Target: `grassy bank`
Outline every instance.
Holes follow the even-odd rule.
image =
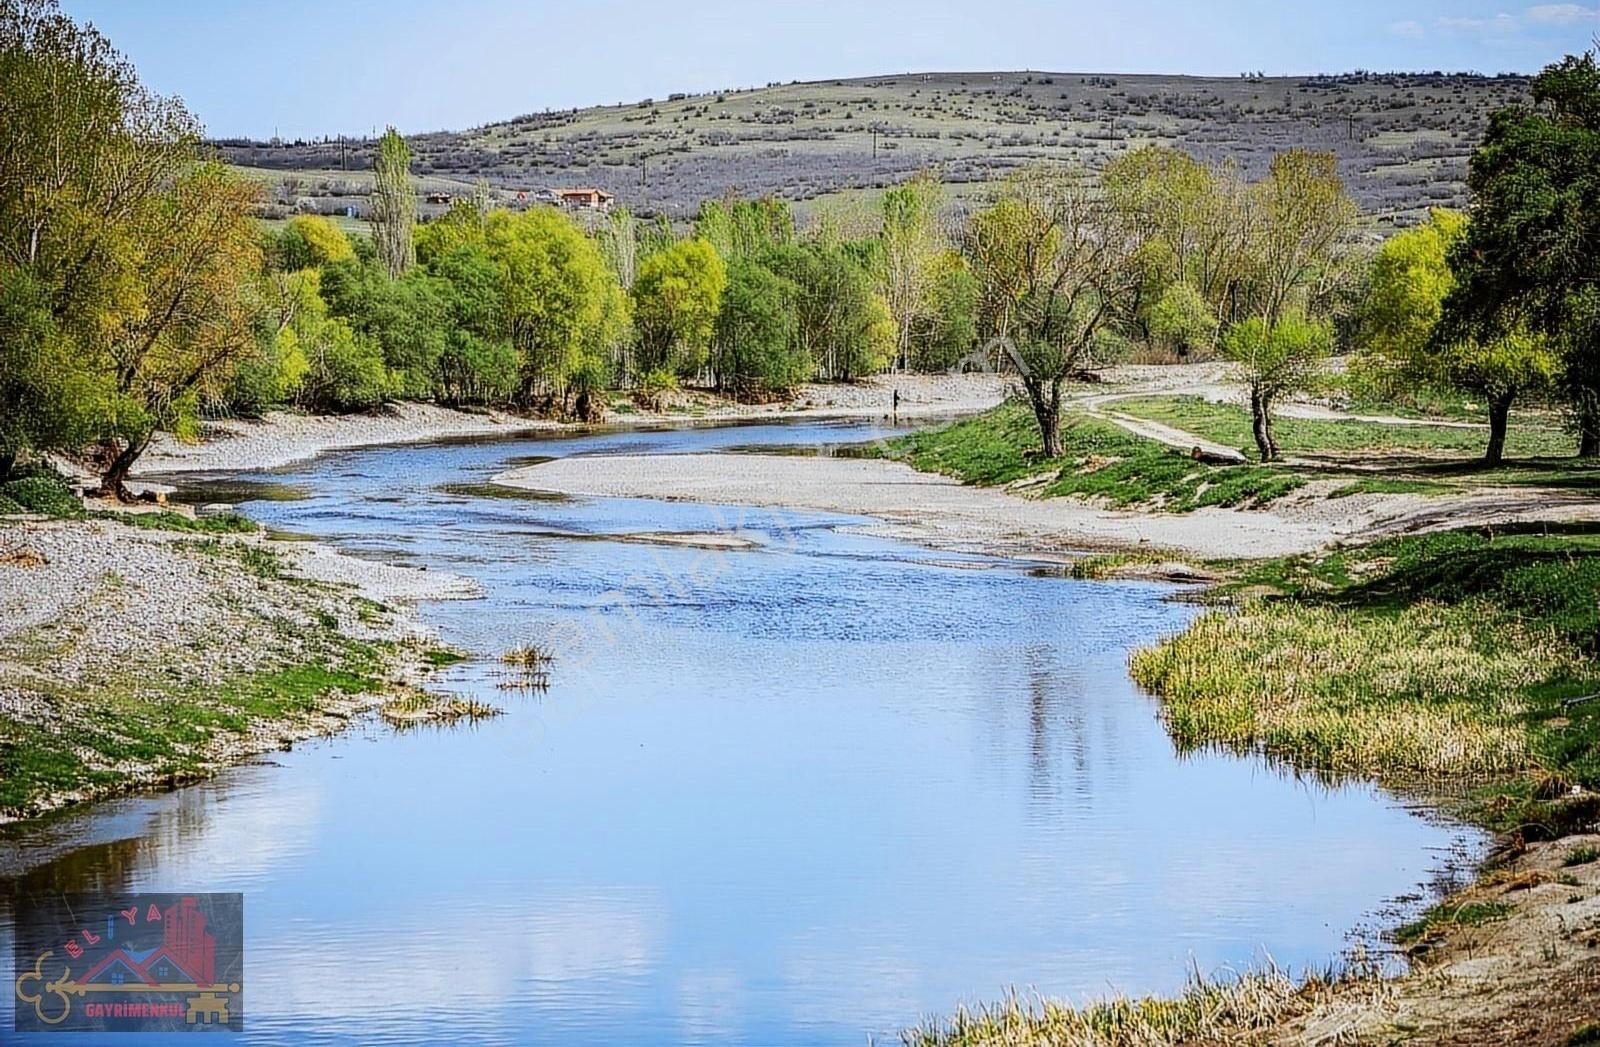
[[[1179,744],[1265,752],[1302,768],[1404,784],[1421,781],[1476,785],[1474,815],[1492,827],[1546,833],[1569,821],[1555,807],[1572,786],[1600,789],[1600,701],[1571,702],[1600,689],[1600,526],[1577,525],[1410,536],[1315,555],[1248,565],[1222,591],[1244,599],[1237,611],[1204,614],[1183,633],[1133,656],[1133,676],[1162,699],[1163,714]]]
[[[1283,454],[1346,454],[1396,452],[1436,455],[1481,456],[1487,444],[1488,429],[1446,425],[1399,425],[1357,420],[1276,418],[1273,430]],[[1109,409],[1138,418],[1159,422],[1221,444],[1237,448],[1251,456],[1257,455],[1248,411],[1238,404],[1213,402],[1199,397],[1152,396],[1115,401]],[[1573,455],[1577,440],[1553,419],[1537,416],[1520,416],[1508,431],[1507,454],[1515,458]]]
[[[878,446],[876,453],[926,471],[950,476],[984,487],[1026,482],[1030,492],[1046,497],[1076,495],[1095,498],[1117,507],[1143,507],[1179,513],[1206,506],[1255,506],[1265,504],[1299,487],[1304,481],[1289,470],[1259,465],[1211,466],[1149,439],[1133,435],[1111,423],[1081,414],[1068,414],[1063,423],[1064,457],[1046,460],[1037,453],[1041,442],[1029,408],[1014,402],[945,427],[913,433]]]

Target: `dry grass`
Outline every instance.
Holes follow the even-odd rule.
[[[1335,987],[1346,990],[1356,982],[1380,986],[1376,971],[1364,963],[1343,972],[1314,975],[1298,981],[1270,962],[1259,969],[1223,978],[1209,978],[1196,971],[1183,991],[1172,998],[1109,998],[1078,1007],[1043,998],[1024,999],[1013,993],[998,1004],[972,1009],[962,1008],[947,1020],[934,1020],[902,1033],[904,1047],[1164,1047],[1181,1044],[1241,1044],[1261,1042],[1263,1033],[1309,1011]]]
[[[1259,749],[1326,772],[1386,776],[1507,774],[1530,770],[1534,762],[1521,694],[1549,679],[1578,675],[1586,668],[1583,653],[1553,630],[1528,625],[1489,602],[1421,603],[1392,613],[1364,614],[1326,605],[1254,600],[1234,614],[1211,613],[1196,621],[1186,632],[1133,655],[1132,672],[1137,682],[1163,697],[1166,721],[1181,746],[1220,744],[1242,750]]]

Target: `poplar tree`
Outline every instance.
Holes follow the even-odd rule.
[[[380,258],[392,278],[398,278],[416,262],[413,234],[416,216],[416,199],[410,176],[410,151],[403,137],[391,125],[380,140],[374,166],[374,185],[372,203],[373,238]]]

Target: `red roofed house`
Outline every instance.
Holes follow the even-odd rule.
[[[555,191],[556,198],[563,206],[574,209],[609,210],[615,199],[614,195],[599,188],[584,187],[580,188],[560,189]]]

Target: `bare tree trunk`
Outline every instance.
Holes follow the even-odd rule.
[[[126,488],[125,482],[132,467],[148,446],[151,436],[147,435],[139,439],[130,441],[115,457],[103,475],[99,493],[104,497],[111,497],[123,502],[134,501]]]
[[[1492,400],[1490,404],[1490,436],[1485,455],[1485,462],[1491,465],[1498,465],[1503,459],[1509,420],[1509,411],[1514,398],[1510,395],[1504,395]]]
[[[1064,449],[1060,433],[1061,411],[1061,380],[1049,380],[1025,379],[1025,384],[1040,432],[1043,454],[1050,459],[1063,457]]]
[[[1262,462],[1275,461],[1279,455],[1272,429],[1272,420],[1269,400],[1260,391],[1251,390],[1251,405],[1253,434]]]
[[[1587,405],[1578,413],[1579,445],[1578,456],[1585,458],[1600,457],[1600,406]]]
[[[11,473],[15,466],[18,455],[16,448],[0,444],[0,482],[10,477]]]

